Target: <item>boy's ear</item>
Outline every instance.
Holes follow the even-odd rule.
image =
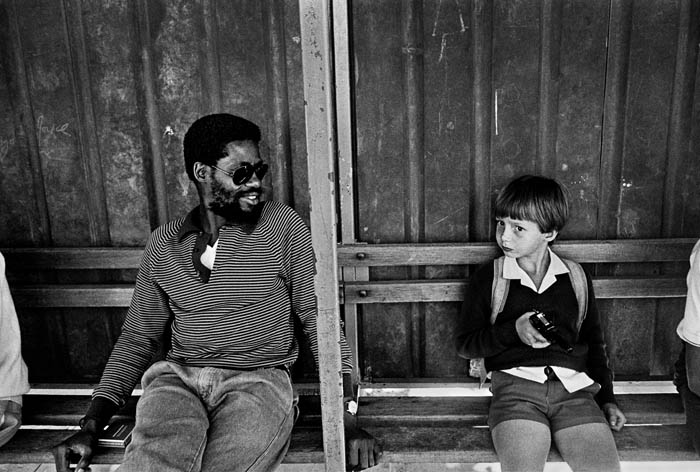
[[[558,231],[556,230],[552,230],[552,231],[544,233],[545,240],[550,243],[554,241],[558,235]]]

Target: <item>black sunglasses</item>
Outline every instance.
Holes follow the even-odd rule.
[[[210,167],[214,168],[229,176],[235,185],[239,186],[244,184],[249,181],[254,173],[261,181],[269,169],[268,164],[263,161],[259,161],[255,164],[245,163],[232,171],[227,171],[220,168],[215,165],[211,165]]]

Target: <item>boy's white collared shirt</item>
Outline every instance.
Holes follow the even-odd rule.
[[[562,260],[549,248],[550,262],[539,289],[535,285],[530,277],[517,263],[516,258],[506,257],[503,266],[503,275],[505,279],[518,280],[524,286],[529,288],[537,293],[541,294],[555,283],[558,275],[567,274],[569,270]],[[595,382],[585,373],[564,367],[550,366],[567,391],[571,393],[591,385]],[[517,367],[501,371],[518,377],[542,383],[546,382],[545,366],[540,367]]]
[[[690,260],[690,268],[687,275],[687,292],[684,316],[677,328],[677,335],[686,342],[696,347],[700,347],[700,239],[695,245],[691,253]]]

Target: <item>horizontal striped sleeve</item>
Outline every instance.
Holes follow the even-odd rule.
[[[290,276],[290,289],[293,311],[300,321],[318,368],[317,318],[318,314],[314,282],[315,270],[315,258],[310,234],[308,229],[298,215],[294,214],[289,231],[289,241],[286,247],[285,258],[288,262],[288,268]],[[341,330],[341,350],[343,373],[351,373],[353,368],[353,361],[351,352],[342,329]]]
[[[134,293],[121,333],[104,370],[100,384],[93,393],[93,397],[104,397],[119,405],[123,405],[160,346],[170,317],[166,294],[160,288],[151,278],[152,269],[157,250],[157,246],[160,234],[174,233],[176,223],[171,223],[160,231],[156,230],[149,239],[138,272]]]

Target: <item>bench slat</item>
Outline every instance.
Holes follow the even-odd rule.
[[[455,463],[496,462],[497,458],[493,448],[488,427],[466,427],[462,424],[451,425],[430,422],[422,424],[388,424],[365,427],[382,443],[384,451],[382,463]],[[680,461],[697,459],[684,425],[662,426],[630,426],[614,434],[621,460],[626,461]],[[53,463],[50,447],[69,436],[73,431],[24,430],[19,431],[15,437],[0,450],[0,463]],[[293,430],[291,444],[284,463],[322,463],[324,459],[320,427],[300,427]],[[92,463],[99,464],[116,464],[122,460],[124,450],[100,448]],[[554,449],[549,456],[549,461],[562,461],[559,455]]]
[[[379,303],[424,302],[457,302],[463,300],[467,281],[462,279],[438,279],[431,280],[371,281],[344,282],[343,302],[360,304]],[[602,299],[623,298],[673,298],[684,297],[686,293],[686,282],[684,277],[641,277],[594,277],[593,282],[596,298]]]
[[[447,302],[462,300],[467,281],[460,279],[350,282],[344,282],[343,303],[349,303]],[[16,306],[37,308],[88,307],[128,307],[133,294],[133,284],[87,285],[53,285],[19,286],[12,290]],[[593,279],[594,288],[597,298],[607,299],[614,298],[673,298],[684,297],[686,293],[686,285],[685,278],[679,277],[601,277]]]
[[[500,254],[495,242],[480,243],[431,243],[409,244],[339,244],[337,251],[339,266],[348,266],[459,265],[484,263]],[[554,248],[561,255],[585,263],[615,263],[687,261],[696,238],[670,238],[666,239],[579,240],[557,241]],[[143,253],[143,247],[122,248],[114,247],[81,247],[77,248],[53,247],[49,248],[0,248],[9,266],[30,270],[51,268],[59,270],[68,269],[137,269]],[[363,259],[358,259],[357,254],[363,254]]]
[[[450,426],[430,424],[422,425],[391,425],[367,427],[367,431],[379,438],[384,448],[383,461],[398,463],[428,463],[432,462],[449,463],[497,462],[497,457],[493,448],[489,431],[487,427],[466,428],[462,425]],[[614,435],[620,457],[624,461],[665,461],[698,460],[683,425],[670,425],[668,426],[649,426],[627,427]],[[556,451],[552,450],[547,460],[557,462],[562,460]]]
[[[50,308],[56,308],[73,307],[77,308],[86,307],[129,307],[133,293],[133,284],[85,284],[81,285],[47,285],[19,286],[11,290],[15,304],[19,307]]]
[[[4,248],[0,249],[7,262],[9,268],[22,268],[22,270],[45,270],[49,268],[58,270],[71,269],[138,269],[143,252],[143,247],[126,248],[110,247],[91,247],[69,248],[56,247],[52,248]]]
[[[76,432],[72,430],[42,430],[20,429],[12,440],[0,449],[0,464],[41,463],[53,463],[54,461],[50,448]],[[324,463],[324,458],[320,426],[309,428],[295,428],[292,433],[292,441],[288,452],[283,462],[288,463]],[[93,459],[93,464],[117,464],[122,461],[124,449],[119,448],[99,448]]]
[[[480,264],[488,261],[499,255],[500,251],[495,243],[454,243],[386,244],[351,244],[339,245],[337,251],[338,265],[362,267],[377,266],[444,265],[457,265]],[[697,238],[677,238],[670,239],[603,240],[599,241],[574,240],[556,242],[553,248],[562,257],[570,258],[582,263],[618,263],[687,261]]]

